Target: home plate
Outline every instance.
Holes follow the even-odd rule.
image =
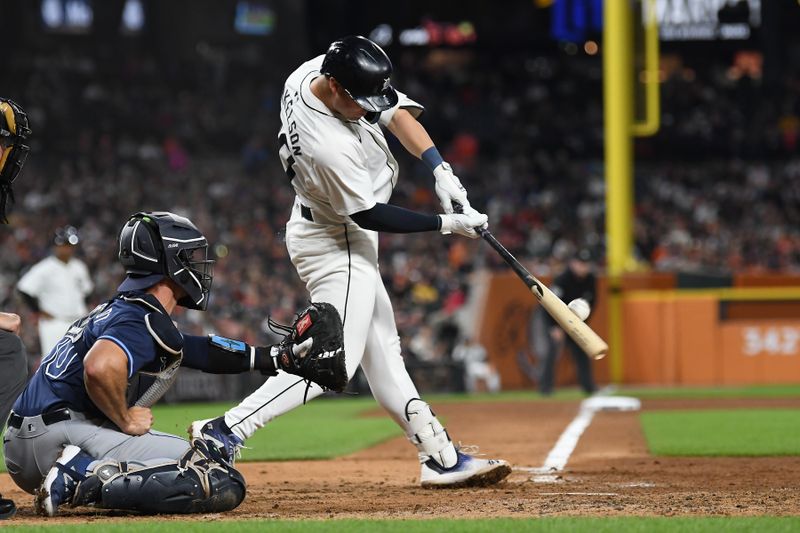
[[[541,475],[535,475],[530,478],[530,481],[533,481],[535,483],[558,483],[563,481],[563,477],[559,475],[555,474],[543,474]]]
[[[558,483],[564,481],[563,476],[556,470],[552,468],[540,467],[515,466],[513,469],[515,471],[533,474],[527,481],[532,481],[538,483]]]

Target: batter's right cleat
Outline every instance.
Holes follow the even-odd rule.
[[[505,479],[511,472],[511,468],[506,460],[480,459],[457,450],[457,461],[455,465],[449,468],[443,468],[432,458],[422,463],[420,480],[422,487],[431,488],[447,488],[480,487],[493,485]]]
[[[224,416],[216,418],[196,421],[191,424],[188,429],[190,440],[195,439],[201,439],[217,448],[224,460],[232,466],[239,455],[244,443],[239,437],[232,432],[225,422]]]
[[[9,519],[13,517],[16,513],[17,508],[12,500],[0,497],[0,520]]]
[[[34,506],[37,513],[51,517],[56,515],[60,505],[70,503],[76,491],[78,484],[85,479],[88,468],[94,459],[75,445],[67,445],[45,477],[42,484],[35,494]]]

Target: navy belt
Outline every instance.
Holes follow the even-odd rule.
[[[59,422],[71,419],[71,412],[69,408],[62,408],[44,413],[41,416],[42,420],[45,425],[50,425]],[[12,411],[8,421],[8,426],[17,429],[21,428],[25,417],[20,416]]]
[[[306,206],[301,204],[300,208],[301,212],[301,216],[307,220],[310,221],[314,222],[313,216],[310,208]]]

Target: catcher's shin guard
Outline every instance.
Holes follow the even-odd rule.
[[[141,468],[131,469],[127,463],[101,464],[95,471],[98,481],[102,482],[99,487],[99,495],[86,494],[81,503],[96,499],[97,506],[109,509],[133,510],[145,513],[209,513],[229,511],[237,507],[244,499],[246,492],[244,477],[236,469],[219,461],[203,441],[196,438],[192,443],[192,447],[179,461]],[[97,484],[83,483],[88,486]]]
[[[409,401],[406,406],[406,417],[413,435],[408,438],[418,449],[421,464],[432,460],[445,469],[455,465],[458,459],[456,450],[447,432],[435,416],[428,404],[420,399],[416,398]]]

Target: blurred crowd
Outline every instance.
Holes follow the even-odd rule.
[[[282,240],[294,195],[276,156],[277,103],[285,73],[262,69],[252,72],[214,61],[171,63],[146,57],[121,58],[114,66],[98,65],[90,56],[65,47],[59,53],[10,59],[14,75],[3,81],[3,91],[26,107],[34,133],[33,151],[16,190],[18,196],[11,227],[0,232],[0,294],[9,309],[19,273],[49,253],[53,229],[69,223],[81,231],[81,253],[96,281],[92,304],[111,297],[123,274],[114,257],[116,232],[130,214],[139,210],[170,210],[190,216],[208,237],[217,261],[209,313],[185,312],[178,317],[184,327],[198,333],[212,331],[258,343],[271,339],[264,327],[267,316],[289,323],[308,298],[288,259]],[[397,53],[395,85],[426,106],[423,122],[464,183],[475,206],[488,212],[494,234],[538,274],[552,274],[577,247],[589,247],[604,256],[604,188],[601,62],[600,57],[477,53],[465,50]],[[636,143],[636,249],[642,264],[656,269],[723,273],[743,270],[800,271],[800,79],[796,68],[774,98],[764,98],[759,77],[720,66],[698,73],[685,66],[666,74],[662,89],[663,127],[658,135]],[[458,341],[457,318],[468,298],[470,272],[501,266],[498,256],[462,238],[383,234],[381,238],[382,272],[396,307],[398,328],[410,355],[424,362],[446,357]],[[394,144],[402,172],[392,203],[428,212],[439,210],[429,171]],[[25,340],[32,347],[37,343],[30,329]]]

